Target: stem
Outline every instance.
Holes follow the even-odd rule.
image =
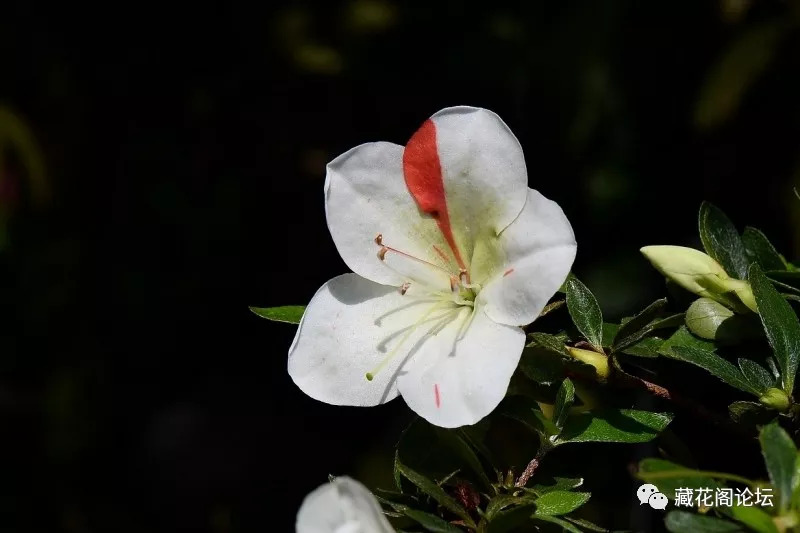
[[[651,382],[637,376],[629,374],[622,370],[615,358],[612,358],[612,366],[611,381],[624,386],[642,389],[655,396],[669,401],[688,410],[700,418],[739,434],[750,436],[750,432],[744,430],[729,419],[710,410],[700,403],[685,397],[660,385]]]
[[[756,485],[756,482],[734,474],[711,471],[684,469],[686,470],[674,470],[663,472],[649,472],[646,476],[648,480],[653,479],[682,478],[683,477],[707,477],[716,479],[720,479],[737,482],[751,487]]]
[[[525,486],[534,474],[538,467],[542,458],[544,457],[551,447],[543,444],[537,452],[534,458],[529,463],[523,471],[515,483],[515,487],[520,488]]]

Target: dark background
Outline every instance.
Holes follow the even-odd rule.
[[[508,123],[525,148],[530,185],[560,203],[573,224],[579,245],[575,271],[597,295],[609,319],[631,313],[663,293],[663,281],[637,253],[646,244],[696,244],[696,211],[704,198],[723,208],[739,227],[759,226],[790,260],[800,251],[800,202],[791,191],[800,181],[800,6],[790,1],[426,2],[415,7],[393,0],[351,0],[317,5],[307,2],[212,5],[127,2],[97,6],[6,1],[0,8],[0,449],[0,528],[4,531],[290,531],[301,497],[332,474],[349,474],[371,483],[385,480],[391,446],[411,416],[401,400],[371,410],[329,407],[305,397],[290,381],[284,366],[295,327],[265,322],[248,311],[248,305],[305,304],[322,282],[345,271],[325,226],[322,190],[325,163],[356,144],[379,139],[403,144],[427,116],[448,105],[473,105],[493,109]],[[596,482],[618,478],[631,458],[656,452],[623,447],[608,455],[601,446]],[[620,508],[607,511],[624,528],[634,499],[628,480],[618,480]],[[730,451],[713,447],[726,439],[708,429],[698,453],[722,461]]]

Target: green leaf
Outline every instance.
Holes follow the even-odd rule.
[[[656,358],[659,354],[659,350],[665,341],[661,338],[657,337],[646,337],[632,345],[622,349],[620,353],[632,356],[648,358]]]
[[[569,517],[565,517],[565,520],[576,526],[580,526],[582,529],[582,531],[588,531],[600,533],[609,533],[609,529],[602,527],[587,520],[581,518]]]
[[[668,531],[672,533],[732,533],[745,531],[741,526],[735,523],[713,517],[695,514],[684,511],[673,510],[666,515],[665,521],[665,525]]]
[[[535,345],[548,350],[554,353],[566,356],[568,355],[565,346],[567,339],[566,335],[554,335],[538,332],[534,332],[529,335],[532,342],[527,346]]]
[[[526,505],[524,504],[531,505],[535,500],[535,496],[528,494],[521,496],[517,496],[509,494],[502,494],[491,499],[487,505],[484,514],[486,519],[491,521],[498,513],[511,506]]]
[[[607,408],[595,410],[586,413],[570,416],[555,443],[558,445],[576,442],[607,442],[638,443],[650,441],[672,421],[672,415],[667,413],[658,413],[646,411]]]
[[[750,506],[734,506],[730,508],[731,517],[744,524],[757,533],[778,533],[778,529],[773,521],[771,516],[758,507]]]
[[[550,516],[556,516],[570,513],[584,504],[590,499],[591,494],[587,492],[552,491],[540,496],[536,501],[536,515],[539,516],[545,515]]]
[[[439,440],[473,471],[484,486],[485,489],[492,490],[492,484],[487,476],[478,456],[465,440],[458,434],[457,430],[449,430],[433,426],[433,428]]]
[[[780,282],[780,284],[796,291],[800,291],[800,271],[795,271],[771,270],[765,272],[766,276],[776,282]]]
[[[762,392],[752,385],[744,377],[741,371],[728,361],[713,352],[692,348],[685,346],[676,346],[672,348],[672,353],[676,354],[676,358],[695,365],[706,370],[729,385],[741,390],[758,396]]]
[[[669,461],[656,458],[648,458],[641,461],[638,468],[637,477],[643,481],[656,485],[661,492],[674,502],[676,498],[676,489],[681,488],[687,488],[696,489],[708,487],[714,489],[718,487],[718,483],[704,474]]]
[[[633,344],[648,334],[653,329],[648,329],[648,326],[657,319],[659,314],[666,305],[668,299],[664,298],[652,303],[642,311],[621,325],[618,330],[613,340],[612,347],[613,351],[619,351]]]
[[[450,496],[437,484],[428,478],[402,464],[397,454],[395,455],[395,467],[399,473],[424,493],[436,500],[441,506],[458,516],[468,525],[473,528],[476,527],[468,512],[454,499]]]
[[[748,266],[748,262],[743,242],[732,222],[719,208],[707,202],[702,203],[699,214],[699,232],[704,247],[708,255],[720,263],[729,275],[739,279],[746,279]]]
[[[554,477],[551,484],[540,481],[529,488],[531,490],[540,496],[549,492],[556,491],[565,491],[577,488],[583,485],[583,478],[570,478]],[[539,479],[538,473],[534,479]]]
[[[786,300],[779,294],[766,277],[758,265],[753,265],[750,270],[749,278],[763,326],[781,372],[781,378],[784,392],[791,396],[800,357],[800,321]]]
[[[738,423],[749,426],[761,425],[770,421],[774,418],[776,413],[760,403],[745,401],[738,401],[730,404],[728,408],[731,418]]]
[[[602,341],[603,347],[611,347],[613,343],[613,340],[617,333],[620,327],[620,325],[613,323],[604,322],[602,328]]]
[[[567,377],[562,383],[557,392],[553,415],[553,421],[558,428],[563,428],[565,422],[569,414],[569,411],[575,400],[575,390],[572,381]]]
[[[488,533],[504,533],[517,530],[521,526],[528,523],[535,510],[535,506],[533,504],[529,505],[524,505],[516,507],[510,510],[498,513],[490,522],[487,529]]]
[[[603,323],[601,310],[596,299],[589,289],[572,274],[566,281],[566,300],[569,313],[575,325],[580,332],[597,351],[602,351],[602,331]]]
[[[658,349],[658,353],[664,356],[678,359],[682,358],[673,350],[677,347],[688,347],[713,352],[716,348],[713,342],[701,339],[693,335],[685,326],[681,326],[667,339],[662,344]]]
[[[792,491],[797,474],[795,467],[798,451],[789,435],[776,423],[772,423],[763,427],[760,433],[759,438],[769,477],[776,490],[780,511],[786,511],[792,496]]]
[[[305,306],[298,306],[284,306],[267,308],[249,307],[252,312],[261,317],[273,321],[295,324],[299,324],[305,310]]]
[[[747,359],[739,358],[738,363],[739,367],[746,380],[756,389],[759,390],[759,395],[774,385],[774,379],[767,369],[766,369],[754,361]]]
[[[749,263],[756,262],[765,270],[784,270],[786,267],[782,258],[763,232],[753,227],[746,227],[742,235],[742,239],[748,259]]]
[[[462,529],[449,523],[438,516],[425,512],[408,508],[401,512],[422,526],[426,531],[438,533],[463,533]]]
[[[562,531],[569,533],[582,533],[580,529],[576,527],[572,524],[562,519],[557,518],[553,516],[535,514],[532,518],[539,521],[550,523],[557,525],[562,528]]]
[[[537,383],[548,385],[559,382],[563,379],[565,373],[564,362],[568,355],[565,348],[565,343],[568,338],[564,335],[553,335],[537,332],[529,335],[530,342],[525,348],[519,365],[520,369],[528,378]]]
[[[507,417],[522,423],[535,432],[546,436],[553,435],[558,433],[558,429],[553,422],[547,419],[542,413],[537,403],[531,398],[519,396],[510,396],[503,399],[496,409],[497,414],[503,416]]]

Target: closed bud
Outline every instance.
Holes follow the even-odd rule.
[[[699,296],[709,298],[721,303],[738,312],[756,311],[754,298],[748,282],[732,278],[727,274],[722,266],[708,255],[696,249],[686,247],[665,245],[663,246],[647,246],[640,249],[642,253],[660,273],[685,289]]]
[[[609,376],[609,366],[607,356],[591,350],[588,350],[567,346],[566,350],[573,358],[594,368],[598,377],[604,380]]]
[[[774,388],[769,388],[759,400],[762,404],[782,412],[789,408],[791,402],[786,393],[780,389]]]

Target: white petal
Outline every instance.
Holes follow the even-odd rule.
[[[477,309],[472,320],[460,340],[456,340],[459,334],[462,321],[454,321],[436,336],[436,342],[427,342],[403,368],[398,381],[399,390],[409,407],[432,424],[449,428],[475,424],[491,412],[504,397],[511,377],[518,364],[525,343],[525,335],[521,328],[494,323],[481,309]]]
[[[347,274],[332,279],[320,288],[307,307],[289,352],[288,371],[293,380],[303,392],[315,399],[335,405],[371,406],[387,402],[397,396],[396,378],[399,368],[429,328],[427,324],[434,324],[448,310],[444,309],[425,316],[437,304],[429,299],[400,294],[397,288],[374,283],[355,274]],[[384,360],[388,361],[370,382],[365,375],[376,369]],[[419,328],[409,328],[424,317],[426,321]]]
[[[518,140],[503,121],[493,112],[479,108],[461,106],[443,109],[430,117],[436,127],[436,137],[443,178],[448,211],[455,239],[467,262],[472,255],[474,242],[487,232],[495,236],[508,226],[520,213],[526,201],[527,173],[523,152]]]
[[[325,187],[325,203],[328,226],[337,249],[345,262],[353,272],[378,283],[397,286],[418,276],[418,272],[396,271],[384,265],[377,255],[380,248],[375,242],[376,235],[381,234],[385,245],[440,267],[448,266],[440,256],[449,250],[435,221],[428,217],[423,217],[406,186],[403,173],[403,147],[386,141],[359,145],[328,163]],[[427,267],[432,273],[437,269]]]
[[[487,253],[486,261],[476,261],[477,278],[484,286],[478,297],[485,306],[487,314],[495,321],[511,325],[524,325],[536,320],[549,299],[553,296],[569,274],[576,254],[576,243],[572,227],[558,204],[546,198],[536,191],[529,188],[527,202],[520,216],[501,233],[496,242],[488,247],[495,251]]]
[[[319,487],[306,496],[298,512],[296,522],[296,533],[395,533],[383,514],[375,497],[360,483],[348,477],[337,477],[336,479]]]

